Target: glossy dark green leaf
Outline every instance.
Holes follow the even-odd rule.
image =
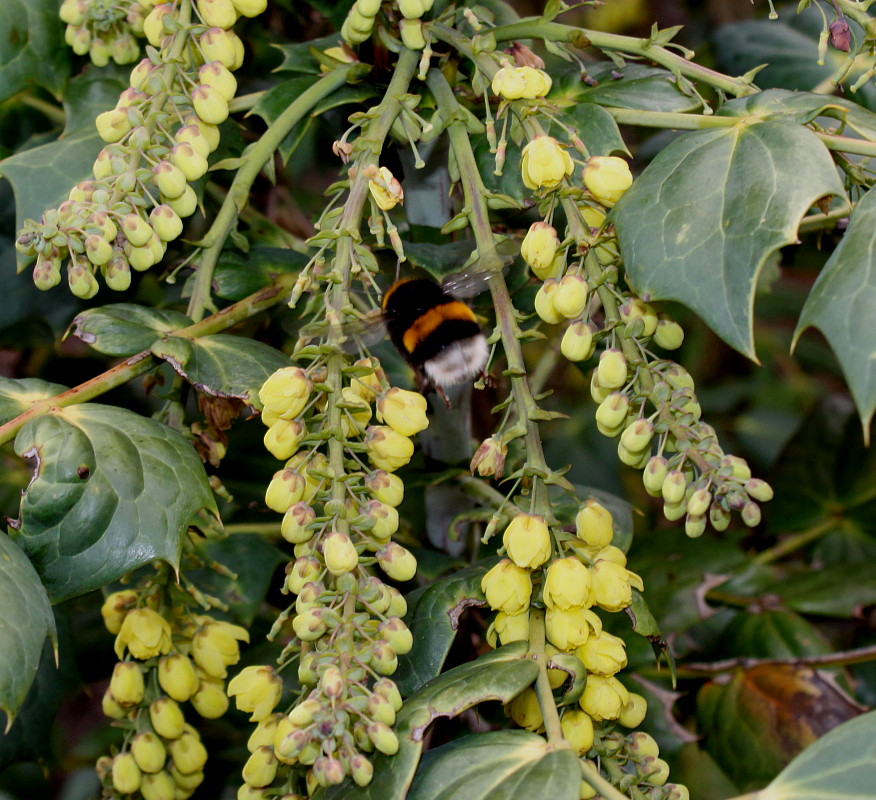
[[[63,133],[56,141],[19,152],[0,162],[0,174],[10,181],[16,196],[16,225],[20,228],[25,218],[39,219],[46,209],[56,207],[67,198],[71,187],[90,176],[94,159],[105,143],[98,136],[94,123],[95,114],[76,109],[76,104],[81,101],[92,113],[115,107],[120,92],[128,85],[115,78],[90,73],[71,81],[67,94],[73,98],[65,108],[68,115],[67,124]]]
[[[534,661],[525,657],[526,647],[525,643],[515,643],[483,655],[475,660],[448,671],[425,685],[415,694],[407,699],[397,718],[395,729],[400,745],[398,753],[390,757],[378,755],[372,760],[375,768],[373,781],[367,787],[356,787],[348,781],[316,795],[319,800],[401,800],[415,796],[408,793],[420,760],[425,732],[432,722],[440,717],[453,717],[483,701],[494,700],[506,703],[535,680],[538,669]]]
[[[272,373],[281,368],[289,366],[289,357],[277,350],[257,340],[225,334],[193,338],[168,337],[154,343],[151,348],[154,355],[170,363],[174,370],[200,391],[213,396],[238,399],[259,405],[257,396],[259,388]]]
[[[289,558],[256,533],[234,533],[221,540],[210,540],[203,543],[199,550],[200,556],[205,560],[214,562],[235,574],[230,578],[208,567],[200,569],[186,569],[186,576],[202,591],[223,601],[235,623],[246,626],[251,625],[267,593],[277,566]]]
[[[801,613],[814,615],[853,618],[858,617],[862,608],[876,604],[876,560],[863,563],[841,564],[790,577],[772,587],[772,591],[779,596],[785,605]]]
[[[551,748],[543,737],[523,730],[484,732],[467,736],[431,751],[425,756],[411,789],[411,796],[421,800],[453,800],[464,797],[468,800],[516,800],[527,797],[554,798],[558,800],[578,800],[581,783],[581,775],[577,757],[571,750]]]
[[[767,609],[759,612],[739,611],[721,635],[721,649],[727,656],[753,658],[790,658],[828,653],[831,647],[819,630],[798,614],[783,610]]]
[[[229,249],[224,250],[218,262],[214,276],[215,295],[229,301],[238,301],[269,285],[277,275],[299,271],[307,264],[308,258],[305,254],[285,248],[271,247],[253,247],[246,253]]]
[[[216,513],[215,502],[202,464],[191,444],[178,432],[155,421],[122,409],[94,403],[56,409],[29,421],[15,439],[15,452],[29,462],[35,474],[22,498],[16,542],[30,558],[54,603],[95,589],[159,558],[177,567],[184,536],[200,510]]]
[[[617,123],[612,116],[606,109],[594,102],[581,102],[573,105],[562,112],[561,119],[579,135],[591,156],[603,156],[615,154],[630,154],[620,133]]]
[[[299,72],[316,75],[320,73],[319,64],[311,53],[311,48],[322,51],[332,47],[338,47],[338,34],[331,34],[326,36],[306,42],[276,44],[272,45],[283,55],[283,61],[275,70],[275,72]]]
[[[17,544],[4,534],[0,534],[0,606],[3,610],[0,620],[0,647],[4,655],[0,662],[0,709],[7,714],[7,732],[25,699],[37,673],[44,644],[47,637],[56,643],[56,628],[49,598],[36,570]]]
[[[810,668],[775,664],[767,664],[734,673],[729,680],[718,679],[706,684],[697,696],[698,728],[706,748],[728,775],[745,791],[761,787],[802,750],[836,725],[859,714],[859,708],[829,680]]]
[[[72,334],[99,352],[112,356],[127,357],[148,349],[158,339],[171,332],[192,325],[191,320],[182,313],[168,309],[151,308],[124,303],[88,309],[75,317],[72,324]]]
[[[560,79],[550,94],[550,99],[562,107],[579,103],[594,103],[602,106],[653,111],[680,112],[696,111],[701,108],[701,101],[680,89],[671,73],[661,68],[630,63],[618,69],[612,62],[600,62],[587,65],[588,77],[596,82],[595,86],[582,82],[578,65],[570,65],[564,77]]]
[[[414,636],[414,645],[409,654],[399,658],[399,666],[393,678],[403,696],[411,695],[440,672],[455,637],[459,617],[468,606],[481,606],[485,602],[480,587],[480,580],[492,564],[468,567],[438,580],[408,596],[408,612],[404,620]]]
[[[845,195],[830,153],[811,130],[791,123],[770,120],[757,123],[742,121],[730,128],[699,130],[679,136],[657,155],[613,210],[628,274],[638,293],[653,299],[676,299],[695,310],[722,339],[747,356],[754,359],[753,324],[754,295],[760,273],[771,254],[796,240],[799,222],[815,201],[827,195]]]
[[[873,352],[876,339],[876,267],[876,192],[870,190],[859,202],[851,215],[849,226],[839,244],[829,258],[810,293],[800,317],[795,336],[799,336],[808,327],[816,327],[824,334],[837,356],[855,402],[867,437],[876,405],[876,359]]]
[[[4,0],[0,21],[0,102],[22,90],[37,85],[58,96],[70,72],[71,64],[70,52],[62,39],[64,26],[58,16],[58,5],[56,0]]]
[[[758,800],[826,800],[863,800],[873,795],[873,765],[876,761],[876,711],[871,711],[839,725],[805,749],[764,789],[758,793]]]
[[[68,387],[34,378],[16,379],[0,377],[0,424],[4,424],[29,409],[33,403],[50,398],[67,390]]]

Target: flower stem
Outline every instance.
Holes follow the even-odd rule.
[[[579,763],[583,780],[587,782],[594,789],[606,800],[630,800],[627,796],[621,792],[602,776],[597,768],[592,764],[582,759]]]
[[[558,713],[549,680],[547,668],[548,658],[545,647],[545,621],[543,609],[532,608],[530,612],[530,652],[534,655],[539,669],[535,684],[535,690],[545,726],[545,731],[549,744],[556,745],[565,743]]]

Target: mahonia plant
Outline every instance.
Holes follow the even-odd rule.
[[[416,454],[415,437],[430,426],[428,389],[444,392],[418,372],[418,392],[401,386],[365,330],[378,321],[389,275],[409,256],[414,231],[402,211],[430,151],[451,192],[441,233],[471,248],[460,272],[481,279],[490,294],[491,352],[486,370],[499,379],[492,423],[460,480],[480,505],[470,514],[491,554],[466,600],[490,609],[483,636],[490,648],[534,669],[503,700],[505,714],[539,752],[566,754],[579,798],[685,800],[689,791],[671,778],[654,738],[641,730],[649,703],[626,684],[627,646],[613,631],[645,605],[646,585],[629,566],[611,503],[573,485],[545,455],[540,424],[563,416],[549,408],[524,359],[524,344],[546,338],[565,359],[589,370],[596,429],[617,441],[618,460],[641,472],[644,488],[692,538],[729,528],[734,511],[746,526],[756,526],[773,489],[739,457],[725,452],[703,414],[690,373],[666,355],[682,346],[685,331],[630,280],[611,211],[636,184],[627,160],[589,146],[561,113],[550,68],[523,40],[541,39],[549,54],[579,65],[582,82],[589,79],[579,51],[593,44],[614,57],[649,58],[668,67],[677,87],[712,116],[694,81],[740,98],[755,92],[750,76],[736,80],[697,67],[668,49],[673,33],[655,30],[649,40],[605,36],[552,23],[563,4],[549,4],[547,19],[500,26],[488,8],[430,0],[354,0],[333,45],[307,51],[314,82],[269,121],[261,137],[224,165],[236,173],[208,232],[184,259],[196,271],[188,294],[191,325],[173,333],[190,344],[286,301],[297,339],[288,356],[272,351],[249,394],[196,381],[173,351],[166,359],[177,370],[160,421],[192,438],[204,425],[183,425],[185,381],[202,394],[246,399],[265,427],[263,445],[276,470],[263,492],[272,531],[290,554],[268,639],[280,654],[230,674],[250,633],[221,617],[227,606],[188,583],[186,571],[212,565],[187,538],[181,572],[166,564],[120,576],[124,587],[107,595],[101,611],[118,659],[101,706],[123,736],[96,765],[104,797],[184,800],[202,784],[208,754],[194,721],[224,717],[231,697],[253,725],[246,735],[247,759],[236,782],[238,800],[292,799],[367,786],[401,748],[420,741],[398,722],[415,697],[402,697],[399,663],[415,646],[400,586],[417,578],[417,560],[400,537],[405,468]],[[265,11],[268,0],[63,0],[59,12],[70,47],[97,65],[132,63],[140,56],[139,35],[149,42],[116,106],[96,117],[102,142],[90,179],[73,186],[65,203],[24,224],[15,241],[20,254],[34,259],[33,281],[46,291],[66,277],[72,294],[91,300],[102,282],[117,292],[131,288],[133,274],[161,264],[203,197],[202,184],[235,96],[244,50],[234,23]],[[307,263],[293,274],[270,275],[272,285],[210,317],[215,266],[261,169],[273,178],[272,160],[298,123],[335,105],[322,101],[368,74],[372,59],[387,83],[365,99],[331,149],[344,166],[306,243]],[[145,373],[161,348],[152,346],[114,369],[113,378],[32,405],[28,420]],[[518,250],[535,297],[531,302],[513,294],[503,271]],[[486,186],[483,151],[496,178],[511,177],[521,186],[519,199]],[[839,50],[850,50],[838,18],[821,36]],[[508,209],[529,214],[525,233],[509,231]],[[415,169],[394,174],[398,147]],[[263,97],[238,98],[237,109],[250,111]],[[228,498],[217,478],[211,488]]]

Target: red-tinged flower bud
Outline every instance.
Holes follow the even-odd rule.
[[[583,175],[585,185],[597,201],[608,208],[613,207],[631,185],[633,179],[628,165],[623,159],[612,156],[598,156],[589,159]]]
[[[491,609],[503,611],[509,614],[518,614],[528,609],[532,590],[532,583],[528,571],[519,567],[509,559],[503,559],[485,574],[481,582],[481,588]]]
[[[845,52],[850,52],[851,34],[851,30],[848,22],[844,19],[836,19],[829,24],[829,38],[830,44],[834,49]]]
[[[229,113],[228,102],[217,89],[208,85],[199,84],[192,90],[191,97],[192,105],[199,118],[209,124],[219,125],[227,119]]]
[[[184,142],[173,147],[170,152],[170,159],[183,173],[187,181],[193,181],[198,179],[206,173],[208,166],[206,159],[196,151],[191,144]]]
[[[120,706],[127,707],[138,705],[143,700],[145,687],[142,670],[139,665],[132,661],[118,662],[114,668],[110,683],[109,690],[116,701]]]
[[[321,570],[321,566],[318,560],[313,557],[300,557],[294,563],[289,571],[286,582],[286,588],[293,593],[298,594],[306,584],[314,580],[318,577]]]
[[[551,189],[556,187],[564,178],[573,172],[573,163],[567,151],[560,146],[555,139],[549,136],[538,136],[531,141],[523,148],[521,164],[522,178],[525,186],[532,190],[543,188]]]
[[[679,348],[682,344],[684,339],[684,332],[682,327],[677,323],[667,318],[663,318],[658,321],[653,340],[659,346],[667,350],[671,350]]]
[[[369,459],[374,466],[389,472],[393,472],[408,463],[413,454],[414,446],[411,439],[399,433],[388,426],[368,426],[364,442]]]
[[[268,378],[259,390],[259,399],[265,408],[276,412],[284,419],[292,419],[300,414],[308,402],[312,389],[312,383],[303,369],[295,367],[286,367],[275,372]]]
[[[503,543],[509,557],[517,566],[532,569],[546,562],[551,555],[551,539],[549,530],[542,516],[528,514],[517,514],[506,529],[503,535]]]
[[[273,747],[280,720],[284,718],[283,714],[278,712],[270,715],[265,719],[260,721],[249,737],[247,744],[247,748],[250,753],[263,746]]]
[[[391,675],[396,671],[398,664],[398,660],[395,652],[386,642],[378,641],[372,648],[369,665],[373,671],[380,675]]]
[[[543,728],[544,722],[536,694],[533,689],[527,688],[512,699],[506,708],[508,714],[515,723],[526,730],[537,732]]]
[[[302,421],[281,418],[266,431],[263,441],[265,447],[276,459],[283,460],[291,458],[298,450],[300,444],[307,432],[306,427]]]
[[[563,736],[570,744],[574,752],[579,755],[584,755],[592,748],[594,740],[594,732],[592,719],[582,710],[567,709],[561,718],[561,727]]]
[[[621,387],[627,382],[628,370],[627,362],[621,350],[614,348],[608,348],[601,353],[596,373],[600,386],[609,389],[617,389]]]
[[[394,542],[389,542],[375,553],[379,565],[390,578],[397,581],[407,581],[413,578],[416,573],[417,565],[416,558],[408,550]]]
[[[402,502],[404,495],[404,484],[398,476],[383,470],[376,470],[365,475],[363,482],[375,499],[389,506],[396,507]]]
[[[673,504],[680,503],[684,498],[687,485],[687,478],[684,472],[676,469],[677,470],[671,470],[667,473],[662,485],[661,491],[664,501],[669,504]]]
[[[270,716],[280,701],[282,694],[282,681],[271,666],[259,666],[246,667],[228,683],[227,691],[228,697],[235,697],[236,706],[240,710],[251,713],[250,721],[261,722]]]
[[[112,634],[118,634],[120,630],[125,617],[136,605],[138,598],[137,592],[129,589],[110,594],[105,600],[101,608],[101,613],[107,630]]]
[[[233,40],[239,38],[231,31],[227,31],[219,27],[212,27],[201,35],[198,42],[205,59],[210,62],[218,61],[228,68],[233,69],[236,54]]]
[[[388,540],[399,528],[399,516],[396,509],[377,500],[372,500],[360,506],[360,513],[368,520],[374,523],[368,530],[371,536],[380,540]]]
[[[723,531],[728,528],[731,520],[730,512],[717,503],[713,503],[709,511],[709,520],[713,528],[717,531]]]
[[[553,307],[559,314],[568,319],[574,319],[582,314],[587,305],[589,288],[585,279],[579,275],[564,275],[553,298]]]
[[[106,43],[102,39],[92,38],[89,44],[89,56],[93,64],[97,67],[104,67],[109,63],[110,57],[110,49]]]
[[[175,13],[172,3],[163,3],[154,6],[150,12],[143,21],[143,32],[150,44],[154,47],[160,47],[163,39],[171,31],[165,28],[164,19],[166,15]]]
[[[149,708],[150,720],[153,728],[158,734],[166,739],[175,739],[182,735],[184,729],[185,719],[181,709],[177,702],[167,696],[162,696],[151,703]]]
[[[741,511],[741,516],[743,523],[749,527],[755,527],[761,522],[761,511],[756,502],[746,502]]]
[[[162,241],[167,242],[174,240],[181,234],[183,225],[180,218],[176,212],[167,204],[162,204],[155,207],[150,213],[150,224],[154,231]]]
[[[650,756],[646,756],[638,766],[637,772],[641,775],[642,780],[647,783],[656,786],[663,786],[669,775],[669,765],[664,760]]]
[[[181,195],[176,198],[170,198],[161,193],[161,202],[170,207],[179,217],[184,218],[192,215],[197,209],[197,196],[194,190],[187,184]]]
[[[114,789],[121,794],[131,794],[139,790],[142,782],[142,774],[131,752],[124,752],[115,756],[112,761],[112,784]]]
[[[153,732],[148,731],[136,735],[131,744],[131,752],[141,771],[145,773],[156,773],[162,769],[166,761],[167,753],[160,737]]]
[[[592,324],[578,320],[572,323],[566,330],[561,341],[561,354],[570,361],[577,362],[587,360],[592,356],[595,350],[595,344],[593,336],[595,331]]]
[[[630,692],[628,703],[624,706],[618,719],[619,723],[624,726],[630,728],[637,728],[644,720],[647,710],[647,701],[643,696]]]
[[[712,494],[706,489],[701,488],[694,491],[687,502],[687,512],[690,516],[697,517],[702,517],[708,510],[712,500]]]
[[[623,432],[620,437],[621,443],[626,449],[633,453],[641,453],[650,448],[654,433],[654,425],[651,420],[640,418],[631,423]]]
[[[67,25],[65,32],[65,42],[73,49],[74,53],[81,56],[86,55],[89,51],[91,39],[91,35],[88,29],[83,26],[79,26]]]
[[[234,5],[231,0],[197,0],[198,11],[205,24],[211,27],[218,27],[224,29],[228,29],[232,27],[238,18],[238,13]]]
[[[600,402],[595,414],[597,424],[603,432],[612,432],[608,435],[617,435],[626,419],[630,405],[629,398],[623,392],[613,391]]]
[[[131,130],[132,126],[127,113],[127,109],[121,108],[117,108],[102,113],[97,117],[95,123],[99,136],[106,142],[111,143],[119,141]]]
[[[287,510],[281,523],[281,534],[285,540],[293,544],[300,544],[311,541],[315,531],[310,527],[316,515],[314,510],[309,504],[302,502],[294,502]],[[301,478],[301,491],[304,491],[305,482]],[[295,473],[300,478],[301,476]]]
[[[672,783],[667,783],[662,786],[664,800],[690,800],[690,794],[688,789],[685,785]]]
[[[587,568],[576,556],[569,556],[552,562],[547,569],[543,592],[544,602],[548,609],[561,609],[566,610],[576,607],[589,608],[592,604],[591,577]]]
[[[389,645],[397,655],[405,655],[411,651],[413,644],[413,637],[410,631],[403,621],[397,617],[390,617],[379,626],[378,631],[380,635]]]
[[[237,81],[235,77],[221,61],[217,60],[204,64],[199,71],[199,80],[202,85],[207,85],[213,87],[229,104],[234,97],[237,90]]]
[[[587,682],[579,703],[582,710],[595,720],[617,719],[623,708],[629,701],[629,692],[615,677],[590,674],[587,678]]]
[[[84,25],[88,18],[88,6],[85,0],[64,0],[59,10],[59,17],[63,22],[73,26],[79,26]]]
[[[187,730],[177,739],[169,742],[168,748],[174,764],[181,773],[188,774],[202,770],[207,758],[207,751],[196,733]]]
[[[349,759],[349,765],[350,775],[358,786],[363,787],[369,785],[373,777],[373,767],[370,761],[361,753],[357,753]]]
[[[368,700],[367,705],[364,712],[366,716],[375,721],[378,721],[390,726],[394,724],[396,717],[396,713],[390,701],[380,694],[374,693]]]
[[[157,188],[164,197],[174,199],[180,197],[186,189],[187,185],[185,176],[181,170],[169,161],[161,161],[152,169],[153,182]]]
[[[394,732],[385,724],[378,722],[373,722],[367,726],[367,734],[375,749],[386,755],[394,755],[398,750],[398,740]]]
[[[181,126],[174,135],[174,140],[177,145],[182,144],[189,144],[195,152],[203,158],[206,159],[212,151],[209,140],[198,125],[192,124]]]
[[[341,784],[346,776],[343,764],[336,758],[328,756],[319,756],[313,763],[312,773],[318,785],[325,787]]]
[[[323,553],[327,569],[335,576],[343,575],[352,571],[358,566],[358,554],[352,541],[346,533],[334,531],[327,535],[323,542]]]
[[[576,515],[576,535],[590,547],[603,548],[609,545],[613,538],[613,520],[610,512],[595,500],[589,498]]]
[[[483,441],[473,457],[470,466],[472,474],[476,471],[482,477],[494,476],[501,479],[508,450],[506,445],[502,443],[501,439],[494,437],[489,437]]]
[[[668,471],[668,463],[666,458],[662,456],[653,456],[648,461],[643,472],[643,484],[648,494],[655,497],[662,496],[662,487]]]
[[[187,656],[180,654],[171,654],[160,659],[158,665],[158,681],[163,691],[177,702],[185,702],[197,692],[200,682],[192,662]]]
[[[747,494],[754,500],[761,502],[766,502],[771,500],[774,495],[773,489],[767,482],[760,479],[751,478],[746,481],[744,488]]]
[[[547,279],[537,291],[534,303],[535,310],[540,319],[549,324],[557,324],[565,318],[555,309],[554,300],[560,284],[555,280],[551,279]]]
[[[293,629],[298,638],[304,641],[314,641],[322,636],[328,628],[323,618],[322,609],[318,608],[311,608],[300,614],[297,614],[293,620]]]

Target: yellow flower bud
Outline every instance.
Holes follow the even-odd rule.
[[[596,372],[599,385],[608,389],[617,389],[623,386],[627,381],[628,370],[626,360],[621,350],[614,348],[608,348],[601,353]]]
[[[132,661],[118,662],[114,668],[110,683],[109,690],[116,702],[122,707],[138,705],[143,700],[145,688],[143,674],[139,665]]]
[[[399,10],[404,18],[409,19],[416,19],[422,16],[426,9],[423,0],[399,0],[398,4]]]
[[[175,800],[176,796],[176,786],[174,781],[168,771],[160,771],[153,774],[144,774],[143,777],[140,791],[144,800]]]
[[[243,768],[242,775],[245,782],[248,786],[256,788],[265,787],[271,784],[276,774],[279,763],[274,754],[273,747],[262,746],[252,753]]]
[[[423,50],[427,44],[423,32],[422,22],[418,19],[402,19],[400,22],[400,31],[403,44],[408,48],[412,50]]]
[[[237,89],[237,81],[234,76],[221,61],[218,60],[206,63],[200,67],[198,78],[201,84],[211,86],[229,103],[234,99]]]
[[[523,514],[517,514],[506,529],[503,535],[503,543],[509,557],[517,566],[532,569],[546,562],[550,556],[551,550],[551,539],[549,530],[543,518],[537,515]]]
[[[415,576],[417,565],[416,558],[408,550],[394,542],[389,542],[375,553],[379,565],[390,578],[397,581],[407,581]]]
[[[179,215],[168,204],[160,204],[154,208],[150,213],[150,225],[162,241],[167,242],[174,240],[179,236],[183,229],[183,225]]]
[[[302,502],[296,502],[288,508],[281,523],[281,534],[286,541],[295,544],[299,544],[310,541],[314,534],[314,530],[310,526],[316,516],[315,511],[309,504]]]
[[[197,665],[209,676],[216,678],[225,678],[227,674],[226,667],[237,663],[239,659],[238,641],[249,642],[249,634],[244,628],[223,621],[210,619],[199,628],[192,638],[192,657]]]
[[[611,208],[632,184],[633,178],[628,165],[623,159],[612,156],[596,156],[589,159],[583,175],[585,185],[596,200],[606,207]]]
[[[101,139],[106,142],[111,143],[119,141],[131,130],[132,126],[128,116],[126,108],[117,108],[102,113],[97,116],[95,123],[98,133]]]
[[[504,470],[504,466],[508,450],[506,445],[499,439],[495,437],[489,437],[483,441],[473,457],[470,466],[472,474],[476,471],[482,477],[492,476],[501,477]]]
[[[590,547],[602,548],[610,544],[613,537],[613,521],[610,512],[595,500],[589,499],[582,507],[576,516],[576,535]]]
[[[586,566],[574,555],[552,561],[547,570],[543,591],[544,601],[548,609],[558,608],[566,610],[576,607],[588,608],[592,603],[591,581],[589,572]]]
[[[566,609],[557,608],[548,609],[545,616],[545,627],[547,640],[560,650],[568,653],[586,642],[590,635],[592,630],[601,631],[601,621],[593,612],[579,606]]]
[[[573,172],[573,163],[567,151],[560,146],[555,139],[549,136],[538,136],[527,144],[523,149],[521,167],[523,181],[525,186],[532,190],[543,188],[551,189],[556,187],[564,178]]]
[[[109,595],[104,602],[101,608],[101,614],[108,631],[112,634],[118,634],[124,619],[128,612],[136,605],[138,598],[137,592],[133,590],[123,590]]]
[[[494,94],[508,100],[513,100],[522,98],[526,87],[525,83],[524,76],[519,70],[509,65],[506,65],[499,69],[496,73],[492,81],[491,87]]]
[[[364,476],[363,482],[375,499],[389,506],[396,507],[402,502],[404,495],[404,483],[398,476],[383,470],[376,470]]]
[[[220,91],[209,85],[199,84],[192,90],[191,97],[192,106],[199,118],[209,124],[219,125],[228,117],[229,111],[228,102]]]
[[[181,773],[188,774],[202,770],[207,758],[207,752],[196,733],[187,730],[177,739],[169,742],[168,748],[174,764]]]
[[[414,452],[413,442],[407,437],[397,432],[388,426],[369,426],[366,433],[365,443],[369,459],[374,466],[389,472],[393,472],[408,463]]]
[[[234,697],[238,709],[247,712],[251,713],[250,721],[260,722],[270,717],[274,709],[281,700],[283,686],[282,681],[271,666],[250,666],[245,668],[228,683],[227,694]]]
[[[264,12],[267,6],[267,0],[232,0],[233,5],[239,14],[248,17],[254,17]]]
[[[577,362],[589,359],[593,354],[595,349],[594,334],[594,325],[578,320],[570,325],[566,330],[561,341],[561,354],[570,361]]]
[[[212,27],[217,27],[225,29],[231,28],[237,20],[238,13],[234,5],[231,0],[197,0],[197,5],[199,13],[205,24]]]
[[[529,641],[529,611],[524,611],[517,614],[508,614],[503,611],[499,611],[486,633],[488,643],[493,647],[497,647],[497,641],[503,645],[516,641]]]
[[[135,736],[131,743],[131,752],[141,771],[145,773],[154,773],[160,771],[165,763],[167,754],[161,738],[153,732],[147,731]]]
[[[670,350],[677,349],[682,345],[684,338],[684,332],[682,327],[677,323],[667,318],[659,319],[654,334],[654,342],[659,346],[665,349]]]
[[[554,299],[560,284],[555,280],[547,278],[537,292],[534,303],[535,310],[538,316],[545,322],[549,324],[557,324],[564,319],[554,306]]]
[[[375,522],[369,530],[370,535],[377,539],[384,540],[389,539],[399,528],[399,516],[396,509],[377,500],[372,500],[362,505],[360,509],[361,513]]]
[[[519,614],[529,608],[532,585],[528,571],[516,565],[509,559],[503,559],[485,574],[481,582],[481,587],[491,608],[495,610],[503,611],[508,614]]]
[[[553,298],[553,306],[557,313],[568,319],[572,319],[581,315],[587,306],[589,288],[585,279],[579,275],[566,275],[561,280]]]
[[[523,89],[521,97],[525,99],[534,99],[546,96],[550,91],[552,84],[552,80],[549,74],[542,70],[527,66],[519,66],[515,71],[522,77],[523,83]]]
[[[262,746],[266,746],[273,747],[276,734],[280,720],[284,718],[284,715],[280,713],[273,713],[263,720],[261,720],[251,734],[247,742],[247,749],[251,753]]]
[[[618,719],[621,725],[630,728],[636,728],[643,722],[647,712],[647,702],[645,698],[638,694],[630,692],[628,701],[622,709]]]
[[[372,196],[381,210],[388,211],[395,207],[398,203],[403,202],[404,194],[400,183],[386,166],[379,169],[374,168],[374,175],[369,180],[369,188]]]
[[[227,31],[219,27],[212,27],[201,35],[198,41],[201,51],[207,61],[218,61],[228,68],[233,70],[236,59],[236,49],[234,41],[239,39],[232,31]]]
[[[590,570],[593,587],[593,595],[595,604],[608,611],[615,612],[622,610],[630,605],[632,598],[631,588],[635,587],[641,592],[644,588],[641,578],[620,565],[604,559],[599,559]]]
[[[589,672],[607,676],[615,674],[627,665],[627,656],[623,639],[604,631],[599,634],[589,637],[585,643],[577,648],[576,654]]]
[[[537,221],[531,225],[522,242],[520,252],[522,257],[539,279],[544,280],[549,277],[554,278],[558,276],[552,274],[554,264],[560,242],[555,228],[543,221]]]
[[[102,696],[102,710],[105,716],[117,720],[124,719],[127,715],[127,711],[121,706],[117,702],[108,688]]]
[[[229,700],[226,694],[224,680],[204,678],[200,683],[199,688],[189,700],[197,713],[204,719],[217,719],[223,716],[229,707]]]
[[[174,739],[179,737],[184,731],[185,718],[181,709],[177,702],[165,695],[151,702],[149,712],[152,726],[157,733],[166,739]]]
[[[535,691],[531,688],[527,688],[511,700],[507,707],[507,711],[514,722],[529,731],[536,732],[543,728],[544,722]]]
[[[311,381],[303,369],[289,366],[276,371],[268,378],[259,390],[259,398],[264,408],[275,412],[283,419],[293,419],[298,416],[307,404],[313,388]]]
[[[285,419],[281,418],[268,428],[263,439],[264,446],[274,457],[280,460],[288,459],[296,453],[307,431],[305,424],[301,420]]]
[[[162,160],[154,166],[152,172],[153,182],[163,196],[172,199],[178,198],[183,195],[187,187],[185,176],[180,169],[169,161]]]
[[[561,718],[561,727],[563,736],[570,744],[576,754],[583,756],[592,748],[594,740],[594,732],[592,719],[582,710],[567,709]]]
[[[592,674],[587,676],[586,686],[579,702],[582,710],[595,720],[617,719],[623,708],[629,700],[629,692],[616,678]]]
[[[323,542],[323,553],[327,569],[332,575],[339,576],[350,572],[358,566],[358,553],[349,536],[345,533],[334,531],[327,535]]]
[[[130,794],[136,792],[141,788],[142,774],[131,752],[123,752],[114,757],[112,763],[112,783],[115,790],[122,794]]]
[[[428,427],[429,421],[426,412],[427,403],[425,398],[422,394],[393,387],[389,390],[377,401],[377,412],[378,420],[385,422],[395,431],[404,436],[412,436]]]
[[[160,658],[158,665],[158,681],[163,691],[177,702],[184,702],[197,692],[200,682],[192,662],[186,655],[174,654]]]

